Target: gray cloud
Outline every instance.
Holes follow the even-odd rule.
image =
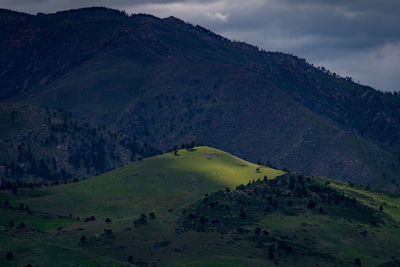
[[[188,3],[194,3],[200,1],[206,3],[215,0],[150,0],[152,1],[144,0],[77,0],[0,0],[0,8],[4,8],[34,14],[41,12],[47,13],[70,9],[86,7],[95,6],[104,6],[119,9],[125,6],[133,6],[147,4],[166,4],[183,2]]]
[[[48,12],[64,9],[88,6],[107,6],[125,10],[130,13],[146,12],[162,17],[173,15],[195,24],[200,24],[214,31],[232,39],[245,41],[271,51],[283,51],[298,55],[317,65],[322,65],[339,74],[352,76],[356,80],[382,90],[400,90],[400,26],[400,1],[396,0],[332,0],[328,1],[312,0],[213,0],[206,1],[186,0],[177,1],[171,0],[130,1],[126,0],[107,1],[75,0],[41,0],[37,1],[21,0],[0,0],[0,7],[34,13],[41,11]]]

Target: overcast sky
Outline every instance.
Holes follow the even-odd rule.
[[[175,16],[193,24],[199,24],[231,39],[243,41],[256,45],[269,51],[279,51],[291,53],[306,58],[309,62],[322,66],[344,76],[350,76],[364,84],[369,85],[381,90],[400,90],[400,0],[204,0],[200,1],[192,0],[125,0],[105,1],[83,0],[0,0],[0,7],[31,13],[55,11],[88,6],[105,6],[124,10],[128,13],[149,13],[160,17]]]

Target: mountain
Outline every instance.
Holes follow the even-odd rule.
[[[2,126],[0,130],[0,177],[3,181],[1,185],[4,189],[21,182],[21,186],[27,183],[36,183],[45,180],[52,180],[79,179],[98,174],[110,169],[122,166],[139,157],[155,155],[158,151],[141,143],[132,136],[127,136],[109,129],[104,126],[92,124],[84,120],[75,118],[64,112],[25,104],[11,103],[0,103],[0,122]]]
[[[400,98],[396,95],[380,93],[372,88],[355,83],[349,78],[342,78],[322,68],[317,68],[296,56],[274,52],[266,52],[247,44],[228,40],[200,26],[193,26],[173,17],[162,19],[143,14],[129,16],[120,11],[103,8],[86,8],[49,14],[30,15],[2,10],[0,25],[0,95],[3,102],[21,102],[44,107],[59,108],[90,121],[102,124],[128,135],[134,135],[141,141],[164,151],[177,144],[199,141],[225,150],[252,161],[270,161],[275,165],[306,174],[331,177],[379,188],[394,192],[400,190],[400,139]]]
[[[286,266],[300,265],[313,266],[396,266],[400,260],[399,248],[400,232],[398,226],[400,219],[400,207],[399,196],[377,191],[330,179],[288,173],[244,161],[228,153],[210,147],[195,147],[191,149],[183,149],[134,162],[128,165],[80,182],[58,185],[0,191],[0,265],[5,266],[27,266],[79,265],[92,266],[128,266],[132,264],[139,266],[265,266],[271,265]]]

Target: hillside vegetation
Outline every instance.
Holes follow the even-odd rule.
[[[59,181],[81,179],[123,165],[140,157],[157,154],[157,150],[146,146],[139,142],[132,136],[127,136],[109,129],[104,126],[98,125],[76,118],[65,112],[25,104],[7,103],[0,103],[0,110],[0,169],[1,186],[5,188],[15,186],[26,186],[45,181]]]
[[[322,68],[316,68],[298,57],[282,53],[265,52],[245,43],[233,42],[200,26],[193,26],[173,17],[163,19],[141,14],[129,16],[120,11],[103,8],[88,8],[52,14],[39,14],[34,16],[1,9],[0,32],[0,98],[6,102],[16,101],[66,110],[76,117],[81,117],[107,126],[164,151],[174,145],[196,141],[215,146],[252,161],[271,161],[274,165],[309,175],[326,176],[395,192],[400,190],[400,138],[400,101],[398,96],[380,93],[372,88],[354,83],[350,78],[342,78]]]
[[[291,266],[295,264],[329,266],[352,266],[359,262],[364,266],[375,266],[386,263],[397,264],[400,257],[398,249],[400,242],[400,197],[332,180],[287,173],[247,162],[217,149],[206,147],[194,147],[145,159],[77,183],[13,191],[0,191],[0,247],[2,252],[1,265],[54,265],[54,255],[59,255],[56,261],[70,267],[80,263],[86,266],[95,266],[99,264],[121,266],[132,264],[140,266],[264,266],[276,263],[281,266]],[[5,257],[9,251],[14,257]]]

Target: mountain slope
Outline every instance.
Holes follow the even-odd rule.
[[[126,166],[78,183],[74,183],[63,186],[56,186],[41,190],[44,197],[27,199],[21,198],[22,202],[26,203],[34,210],[45,210],[55,214],[67,216],[71,213],[75,216],[83,217],[93,215],[113,216],[139,213],[143,209],[155,209],[157,213],[166,211],[170,208],[183,203],[189,203],[201,197],[206,193],[235,186],[241,183],[246,183],[251,179],[263,178],[265,176],[272,178],[283,173],[283,172],[246,162],[227,153],[209,147],[198,147],[193,151],[180,150],[177,156],[171,153],[145,159],[139,162],[130,163]],[[85,199],[85,206],[79,205]],[[109,203],[111,198],[113,204]],[[65,209],[66,205],[70,209]]]
[[[128,16],[118,11],[101,8],[90,8],[38,16],[14,15],[8,24],[3,22],[3,28],[17,27],[18,31],[7,31],[2,38],[1,88],[4,101],[19,101],[37,105],[61,108],[86,118],[138,136],[143,141],[164,150],[176,144],[194,141],[209,143],[253,161],[268,160],[277,165],[308,174],[327,176],[374,186],[391,191],[398,191],[399,187],[400,115],[398,97],[381,93],[313,67],[303,60],[287,54],[264,52],[244,43],[232,42],[199,26],[194,27],[173,17],[162,19],[147,15]],[[27,56],[33,51],[34,56]]]
[[[0,177],[4,179],[2,187],[6,187],[8,181],[12,184],[31,182],[39,182],[43,180],[54,180],[79,179],[103,172],[112,168],[119,167],[139,157],[154,155],[157,151],[140,143],[133,137],[124,136],[101,125],[90,124],[84,120],[71,117],[68,113],[25,104],[7,103],[0,103],[0,122],[2,126],[0,132]]]
[[[193,150],[183,150],[145,159],[78,183],[30,189],[20,189],[16,194],[10,191],[0,191],[0,247],[4,253],[11,250],[15,258],[10,260],[2,257],[0,261],[4,266],[16,264],[48,265],[52,263],[52,255],[64,255],[58,262],[70,267],[84,263],[88,266],[103,264],[125,265],[129,262],[141,266],[151,265],[164,266],[224,266],[234,264],[238,266],[264,266],[276,263],[280,266],[293,266],[293,264],[329,266],[352,266],[358,257],[364,266],[374,266],[391,261],[394,265],[398,259],[400,207],[399,197],[328,179],[291,174],[252,164],[216,149],[196,146]],[[208,218],[202,222],[213,226],[205,232],[190,227],[184,221],[189,218],[201,221],[202,215]],[[240,204],[247,217],[238,220],[240,208]],[[315,201],[315,206],[308,208],[311,200]],[[270,245],[274,247],[271,259]],[[35,257],[37,253],[48,256]],[[268,175],[269,181],[264,180],[264,175]],[[15,226],[9,226],[11,219]],[[17,226],[22,222],[25,228]],[[76,254],[83,258],[73,258]],[[288,205],[290,199],[294,205]],[[31,246],[40,242],[40,246]],[[211,218],[220,222],[212,222]]]
[[[42,243],[40,253],[44,255],[51,255],[61,253],[65,255],[65,259],[60,259],[67,266],[72,266],[85,260],[89,266],[93,266],[102,261],[108,264],[114,263],[111,259],[103,258],[93,260],[94,255],[101,253],[106,256],[115,258],[113,254],[105,253],[99,248],[82,247],[79,242],[80,237],[84,235],[88,237],[95,233],[102,233],[110,224],[103,221],[108,217],[112,219],[113,230],[124,233],[123,229],[132,225],[132,221],[137,218],[143,213],[155,212],[157,217],[164,217],[162,224],[167,226],[167,231],[173,230],[174,225],[169,224],[170,218],[175,218],[175,211],[202,197],[205,193],[234,186],[239,183],[246,183],[251,179],[262,178],[266,175],[271,178],[284,172],[246,162],[227,153],[209,147],[196,147],[193,151],[181,150],[175,155],[171,153],[142,160],[123,167],[78,183],[30,189],[19,189],[17,194],[5,191],[0,191],[0,222],[1,226],[0,237],[0,246],[4,251],[14,248],[24,248],[22,252],[15,252],[15,261],[8,261],[1,257],[2,264],[17,263],[47,265],[52,264],[52,257],[32,257],[38,250],[28,241],[33,238],[39,238]],[[12,219],[16,227],[23,221],[29,231],[19,228],[9,231],[8,225]],[[96,221],[84,220],[95,215]],[[127,258],[119,256],[116,258],[126,262]],[[48,232],[45,234],[35,233],[35,230]],[[19,209],[21,203],[29,208]],[[28,214],[27,210],[32,210],[34,214]],[[5,205],[7,200],[11,205]]]

